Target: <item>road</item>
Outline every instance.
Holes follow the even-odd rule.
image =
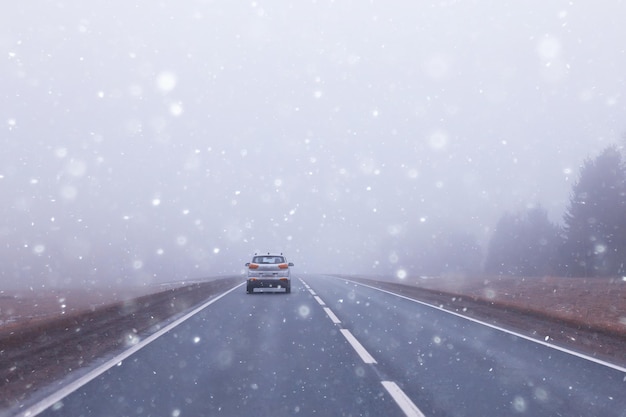
[[[315,275],[293,280],[291,294],[256,293],[249,296],[241,285],[208,305],[127,357],[72,392],[42,412],[43,416],[351,416],[626,416],[626,373],[623,369],[608,367],[410,300],[338,278]]]

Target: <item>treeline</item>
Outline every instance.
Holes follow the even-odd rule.
[[[429,276],[472,275],[545,276],[597,277],[612,276],[626,276],[626,163],[622,154],[616,146],[609,146],[596,157],[585,160],[580,170],[577,182],[573,185],[569,202],[560,225],[550,221],[546,210],[539,205],[516,213],[505,213],[498,221],[485,251],[471,233],[459,232],[459,225],[450,225],[446,228],[440,227],[440,222],[433,222],[434,226],[430,230],[426,224],[420,225],[420,233],[408,233],[381,241],[381,247],[391,250],[390,263],[395,269],[406,269],[418,274]]]
[[[490,241],[483,269],[486,274],[522,276],[535,276],[554,275],[584,277],[623,276],[626,272],[626,169],[622,154],[612,145],[595,158],[586,160],[581,169],[578,181],[574,184],[568,208],[563,218],[563,226],[550,223],[546,210],[540,207],[532,208],[520,213],[513,214],[507,213],[499,220]]]

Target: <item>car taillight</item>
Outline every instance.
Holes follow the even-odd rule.
[[[281,281],[288,281],[288,278],[283,277],[278,279]]]
[[[254,277],[249,278],[250,281],[255,281],[259,279],[255,277]]]
[[[252,263],[249,265],[249,269],[258,269],[259,267],[259,265],[254,263]]]
[[[288,264],[286,263],[280,263],[282,264],[278,264],[279,269],[288,269]]]

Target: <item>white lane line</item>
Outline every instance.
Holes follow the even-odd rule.
[[[309,289],[309,291],[311,294],[311,295],[315,296],[316,295],[315,291],[314,291],[311,289]]]
[[[319,296],[315,295],[314,298],[321,306],[325,306],[325,303],[324,302]]]
[[[326,313],[334,324],[340,324],[341,322],[337,317],[332,311],[330,308],[326,307],[324,307],[324,309]]]
[[[408,417],[426,417],[419,409],[394,381],[381,381],[382,384],[388,392],[393,398],[405,414]]]
[[[92,380],[96,378],[111,368],[117,365],[130,356],[161,336],[182,323],[210,305],[245,284],[244,282],[212,299],[148,337],[100,366],[37,403],[22,412],[15,417],[32,417],[37,415],[58,402]]]
[[[494,329],[549,348],[575,356],[580,358],[621,372],[626,373],[626,368],[616,364],[605,361],[556,345],[501,327],[448,310],[444,308],[392,292],[369,285],[347,279],[343,280],[349,282],[398,297],[419,304],[453,315],[478,324]]]
[[[340,329],[341,332],[357,353],[366,364],[376,364],[377,362],[351,333],[348,329]]]

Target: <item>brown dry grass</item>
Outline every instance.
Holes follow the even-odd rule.
[[[137,287],[121,289],[98,288],[90,289],[48,289],[0,291],[0,331],[27,326],[37,322],[88,311],[92,311],[103,306],[136,298],[140,296],[162,291],[163,287],[155,285],[148,287]]]
[[[532,278],[506,277],[459,277],[423,278],[407,278],[404,283],[433,290],[444,291],[491,302],[503,307],[511,307],[581,324],[585,326],[616,333],[626,333],[626,280],[621,278],[574,278],[554,277]]]

